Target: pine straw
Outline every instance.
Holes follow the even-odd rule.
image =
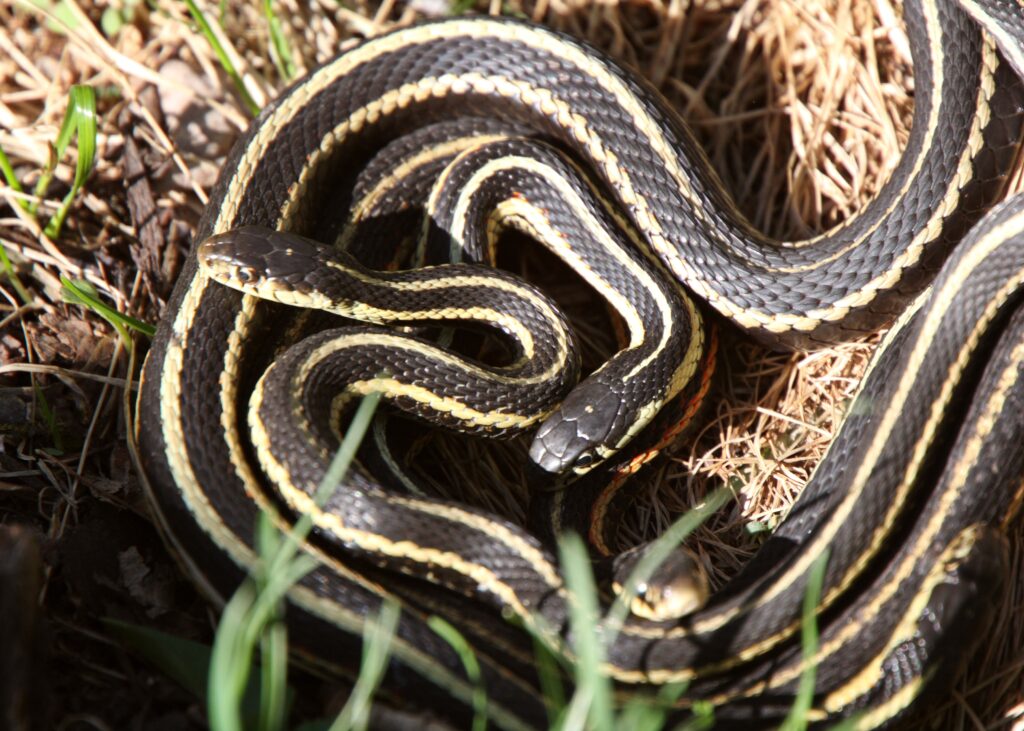
[[[89,83],[102,90],[98,165],[59,242],[49,241],[4,187],[0,238],[37,300],[20,307],[6,281],[0,289],[2,405],[27,404],[29,411],[11,420],[0,461],[0,520],[37,523],[55,544],[80,520],[80,509],[100,500],[142,511],[124,450],[123,393],[128,357],[105,322],[60,303],[59,275],[89,279],[117,308],[155,323],[181,262],[175,253],[194,225],[231,140],[248,125],[248,116],[181,4],[162,3],[155,12],[139,4],[131,21],[110,39],[98,30],[105,2],[88,9],[66,1],[59,16],[0,1],[0,142],[29,188],[57,132],[70,83]],[[804,237],[840,222],[870,198],[895,164],[909,128],[913,82],[905,34],[888,0],[696,0],[583,2],[496,0],[478,9],[520,13],[594,42],[647,75],[690,120],[740,206],[756,224],[776,237]],[[702,529],[695,547],[717,583],[735,571],[759,543],[751,528],[776,526],[824,451],[870,356],[874,339],[804,355],[777,355],[726,333],[723,384],[699,437],[677,446],[651,481],[650,497],[630,518],[623,540],[635,541],[655,533],[722,480],[736,489],[736,506]],[[1014,578],[991,636],[948,701],[928,714],[942,728],[1006,728],[1024,713],[1024,591],[1020,521],[1012,538]],[[328,58],[347,40],[446,10],[446,0],[385,1],[381,4],[283,1],[275,4],[301,73]],[[480,446],[439,442],[423,447],[440,482],[507,487],[475,499],[519,520],[525,495],[519,473],[522,443],[504,452]],[[229,0],[222,31],[252,97],[261,105],[285,84],[273,62],[264,18],[257,4]],[[129,134],[142,149],[155,190],[156,216],[166,242],[141,248],[124,200],[122,156]],[[39,429],[37,387],[47,396],[69,441],[60,457],[43,450],[54,445],[50,430]],[[607,351],[602,323],[590,323],[594,351]],[[56,615],[54,622],[71,622],[84,633],[91,619]],[[56,179],[70,181],[73,171],[65,159]],[[456,465],[473,463],[473,475],[459,475]],[[44,210],[64,192],[54,190]]]

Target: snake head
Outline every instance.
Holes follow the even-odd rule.
[[[654,621],[674,621],[703,607],[709,595],[709,583],[707,574],[698,558],[687,548],[679,546],[660,563],[655,571],[642,584],[632,587],[634,594],[624,597],[633,616]],[[640,562],[648,554],[651,544],[645,544],[626,551],[611,559],[612,581],[611,587],[615,595],[622,595],[629,585],[629,580]]]
[[[571,471],[578,475],[584,474],[614,453],[621,434],[625,431],[623,398],[616,390],[595,378],[578,385],[566,398],[555,412],[545,420],[538,430],[529,450],[530,459],[545,471],[552,474],[562,474]]]
[[[221,283],[249,294],[271,299],[278,299],[277,292],[309,291],[305,279],[310,271],[315,269],[324,255],[325,247],[301,236],[257,226],[244,226],[211,236],[202,242],[197,251],[198,261],[206,274]]]

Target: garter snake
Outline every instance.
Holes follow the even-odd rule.
[[[914,0],[905,7],[917,88],[912,136],[889,182],[865,210],[833,232],[808,241],[782,244],[757,233],[730,201],[689,132],[655,92],[594,50],[562,35],[521,22],[483,18],[440,20],[367,40],[296,84],[265,110],[228,159],[196,236],[198,241],[248,225],[279,229],[331,242],[346,224],[321,212],[358,208],[352,172],[367,164],[388,167],[375,154],[448,119],[475,119],[481,135],[526,137],[559,151],[585,174],[601,209],[642,245],[652,266],[668,270],[711,309],[766,342],[801,347],[889,324],[915,296],[915,305],[890,332],[836,441],[788,517],[741,574],[703,609],[672,623],[631,618],[608,649],[605,671],[626,687],[688,681],[688,696],[713,699],[721,722],[777,724],[791,700],[805,664],[796,636],[809,567],[819,554],[830,551],[819,612],[822,634],[812,719],[825,721],[859,712],[860,726],[875,726],[900,715],[934,676],[947,674],[963,654],[961,629],[980,623],[1006,559],[995,525],[1019,506],[1023,480],[1020,450],[1008,448],[1022,434],[1022,317],[1014,314],[1024,273],[1024,206],[1019,199],[993,213],[949,258],[932,288],[919,297],[960,238],[997,196],[1020,129],[1021,86],[993,46],[959,6],[945,0]],[[212,280],[192,256],[176,288],[144,368],[138,407],[138,460],[161,527],[190,574],[212,597],[221,598],[256,561],[252,535],[256,511],[267,509],[282,525],[307,512],[318,528],[307,548],[323,562],[290,593],[293,636],[325,666],[345,668],[357,658],[361,625],[389,591],[406,600],[385,685],[463,721],[473,692],[452,649],[427,628],[424,613],[444,612],[462,625],[479,650],[491,721],[509,729],[543,725],[544,717],[517,631],[499,620],[512,613],[573,655],[567,629],[568,593],[552,555],[528,532],[480,511],[425,497],[388,492],[358,474],[321,509],[289,460],[246,426],[276,394],[260,385],[267,366],[300,329],[290,310],[229,289]],[[495,207],[534,233],[566,206],[567,197],[535,200],[507,189]],[[1002,44],[1020,43],[1018,4],[964,2]],[[456,177],[455,159],[477,145],[450,140],[423,147]],[[505,175],[491,159],[469,169],[482,185]],[[414,146],[383,187],[402,185],[403,170],[420,170]],[[583,464],[555,438],[556,468]],[[303,451],[304,468],[322,472],[322,449]],[[1021,52],[1008,44],[1005,58],[1015,62]],[[439,702],[439,692],[466,705]]]

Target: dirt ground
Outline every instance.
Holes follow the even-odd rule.
[[[22,299],[10,274],[0,278],[0,527],[21,529],[0,534],[0,624],[27,603],[40,633],[30,653],[0,660],[0,677],[35,701],[33,727],[65,729],[172,729],[204,727],[200,703],[150,666],[104,622],[111,617],[207,642],[215,617],[176,567],[151,525],[126,444],[134,377],[148,341],[138,334],[130,347],[103,318],[62,300],[60,277],[89,281],[107,305],[150,324],[158,323],[222,160],[253,116],[182,2],[167,0],[0,0],[0,143],[25,191],[30,192],[50,159],[72,84],[90,84],[98,94],[97,162],[57,237],[42,230],[74,178],[75,146],[60,159],[35,217],[21,207],[31,194],[0,187],[0,240],[29,299]],[[912,108],[913,74],[898,9],[885,0],[551,0],[494,2],[273,0],[273,22],[258,2],[199,2],[221,38],[255,106],[262,106],[294,78],[335,54],[345,43],[419,18],[462,11],[521,14],[591,41],[648,77],[690,121],[739,205],[765,232],[782,237],[805,237],[842,221],[866,202],[891,171],[906,139]],[[729,333],[720,394],[701,434],[676,446],[624,531],[624,542],[652,535],[722,480],[737,492],[736,504],[701,529],[696,549],[716,584],[732,574],[783,515],[829,443],[878,337],[808,354],[772,354]],[[1013,569],[998,619],[952,694],[926,709],[919,725],[945,729],[1024,729],[1024,520],[1012,533]],[[338,694],[315,680],[300,680],[299,716],[317,717],[338,704]],[[522,489],[512,484],[503,505],[508,516],[522,517]],[[270,23],[278,22],[291,54],[280,54],[271,43]],[[40,568],[39,582],[15,583],[27,566]],[[17,623],[0,630],[0,650],[19,633]],[[473,482],[473,475],[435,474],[436,478]]]

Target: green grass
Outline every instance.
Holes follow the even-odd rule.
[[[559,553],[567,587],[572,597],[570,622],[575,660],[571,667],[576,690],[567,704],[555,698],[548,698],[548,707],[554,709],[552,728],[565,730],[586,728],[601,731],[620,729],[661,728],[675,702],[686,690],[685,684],[668,685],[653,697],[638,694],[616,711],[613,683],[601,669],[606,656],[606,648],[613,643],[629,613],[628,599],[657,569],[694,529],[728,500],[730,492],[721,488],[709,495],[704,504],[690,511],[670,526],[663,535],[651,544],[625,583],[624,589],[605,616],[601,617],[590,561],[582,540],[574,535],[566,536],[559,541]],[[710,721],[706,707],[696,708],[692,728],[707,728]]]
[[[132,348],[132,341],[129,331],[134,330],[148,337],[152,337],[155,333],[154,326],[122,313],[102,301],[96,288],[89,282],[82,280],[72,280],[61,274],[62,296],[65,302],[81,306],[92,311],[112,325],[128,348]]]
[[[97,140],[96,90],[86,85],[75,85],[70,89],[67,109],[57,136],[51,146],[50,159],[42,170],[31,195],[17,198],[18,205],[33,217],[38,218],[39,206],[51,183],[57,166],[73,139],[77,139],[77,155],[74,178],[69,190],[44,228],[44,235],[52,239],[59,236],[71,205],[93,169]],[[7,275],[23,305],[31,305],[34,299],[19,277],[5,248],[0,243],[0,271]],[[6,153],[0,148],[0,172],[9,188],[20,194],[24,193],[24,189]]]
[[[0,172],[4,177],[5,181],[9,187],[19,193],[24,193],[23,189],[19,181],[6,153],[0,147]],[[27,208],[27,203],[21,202],[23,208]]]
[[[250,113],[255,116],[259,113],[260,108],[248,91],[242,78],[213,29],[213,25],[198,6],[194,0],[184,0],[186,7],[201,33],[206,39],[226,74],[231,80],[241,100]]]
[[[56,167],[73,139],[77,138],[77,155],[75,175],[69,190],[44,228],[43,234],[50,238],[58,238],[71,205],[92,170],[96,147],[97,126],[95,90],[90,86],[75,85],[70,89],[68,104],[59,132],[51,148],[50,160],[41,172],[31,198],[18,198],[18,203],[24,211],[37,218],[40,201],[50,187]],[[30,376],[35,405],[50,434],[52,446],[44,450],[56,455],[64,454],[65,444],[56,416],[35,377]],[[35,300],[32,294],[20,279],[5,247],[0,243],[0,269],[10,281],[20,301],[26,306],[34,305]],[[0,169],[8,186],[20,194],[24,191],[6,154],[0,149]],[[120,317],[119,313],[99,302],[95,290],[84,289],[79,304],[90,300]]]
[[[256,544],[261,559],[258,568],[225,606],[212,648],[204,659],[202,651],[186,644],[183,651],[201,669],[185,673],[183,660],[171,660],[167,672],[173,677],[202,675],[209,679],[201,692],[194,682],[184,684],[207,698],[208,720],[213,731],[282,731],[287,728],[292,695],[287,684],[287,629],[283,619],[285,595],[316,563],[299,549],[313,522],[304,515],[287,534],[281,534],[264,515],[258,527]],[[729,500],[730,492],[724,487],[710,494],[704,502],[672,524],[662,537],[652,543],[626,582],[622,596],[602,615],[590,560],[581,538],[569,534],[559,541],[559,559],[570,597],[570,627],[575,661],[569,662],[557,652],[543,632],[534,633],[537,663],[545,703],[549,709],[550,728],[559,731],[616,731],[623,730],[654,731],[663,727],[686,690],[686,683],[669,684],[652,693],[636,693],[623,704],[616,698],[612,681],[601,669],[609,646],[628,617],[627,592],[646,581],[663,561],[704,520]],[[356,683],[343,710],[334,720],[304,724],[300,731],[344,731],[367,728],[374,695],[386,668],[400,613],[400,606],[392,600],[383,602],[378,616],[368,619],[364,628],[362,661]],[[786,731],[805,730],[813,698],[815,670],[812,660],[818,649],[816,614],[828,555],[814,562],[804,600],[802,627],[803,656],[808,662],[792,709],[782,728]],[[473,731],[482,731],[488,724],[487,698],[479,663],[467,640],[443,618],[431,617],[428,625],[457,651],[474,692],[472,698],[474,712]],[[369,425],[378,400],[376,395],[363,400],[315,498],[321,505],[344,476]],[[714,708],[705,701],[692,703],[692,718],[674,727],[678,731],[695,731],[714,728]],[[175,655],[173,648],[151,649],[164,643],[145,633],[143,651],[163,667],[168,661],[158,655]],[[564,674],[572,678],[573,693],[565,697]],[[834,728],[853,729],[851,720]]]
[[[9,257],[5,247],[0,242],[0,267],[7,276],[10,281],[23,305],[30,305],[34,302],[32,296],[19,277]]]
[[[449,15],[454,16],[464,15],[474,8],[477,0],[455,0],[450,4]]]
[[[215,636],[210,665],[207,708],[211,728],[221,731],[243,731],[242,702],[258,646],[261,650],[261,700],[257,728],[263,731],[284,728],[287,663],[286,627],[283,620],[284,598],[289,588],[315,567],[315,560],[299,551],[313,524],[309,515],[303,515],[286,535],[279,535],[265,514],[261,519],[256,542],[261,559],[256,573],[246,580],[226,605]],[[375,394],[362,399],[354,418],[315,495],[316,504],[322,505],[343,479],[371,422],[379,397]],[[364,670],[368,674],[364,655]]]
[[[117,632],[195,693],[206,696],[209,725],[215,731],[279,731],[286,728],[291,695],[287,685],[287,631],[283,618],[284,598],[289,588],[315,566],[315,562],[299,550],[313,522],[304,515],[288,534],[280,534],[265,515],[260,518],[256,543],[260,559],[256,572],[244,582],[224,607],[212,649],[204,653],[203,648],[144,629],[119,627]],[[572,602],[571,624],[578,661],[570,664],[575,692],[566,700],[560,667],[546,647],[538,641],[538,661],[554,729],[573,730],[658,729],[686,686],[668,685],[653,697],[638,696],[618,711],[610,679],[600,670],[606,645],[623,621],[619,608],[602,618],[588,553],[579,538],[571,534],[560,541],[560,556]],[[363,655],[358,678],[343,711],[331,722],[308,724],[302,728],[335,731],[366,728],[374,695],[387,664],[401,608],[391,600],[383,602],[379,616],[366,622]],[[728,498],[728,490],[714,492],[704,504],[679,520],[654,544],[627,581],[627,586],[644,582],[663,557]],[[477,657],[464,637],[442,617],[431,617],[427,624],[457,652],[473,690],[474,731],[482,731],[488,724],[486,691]],[[364,398],[315,496],[321,505],[343,478],[370,423],[379,397]],[[684,727],[690,729],[708,728],[709,713],[700,707],[696,719]],[[600,625],[611,626],[606,634],[594,631]],[[207,677],[206,685],[196,684],[195,676]],[[184,642],[177,658],[175,642]]]
[[[263,0],[263,9],[268,25],[268,32],[271,43],[271,57],[282,79],[287,82],[295,78],[297,71],[292,51],[280,21],[274,8],[273,0]]]
[[[50,238],[58,238],[71,204],[91,172],[95,158],[97,127],[96,100],[95,90],[91,86],[75,85],[70,90],[68,107],[53,147],[54,154],[50,164],[45,167],[34,189],[36,201],[29,204],[29,212],[36,215],[38,207],[38,201],[45,193],[52,179],[57,163],[63,156],[72,139],[77,138],[77,155],[74,181],[54,215],[45,226],[44,233]]]
[[[400,612],[400,606],[391,599],[383,603],[378,617],[367,622],[364,633],[363,653],[359,674],[355,685],[345,706],[334,722],[329,726],[329,731],[346,731],[350,729],[362,731],[368,727],[373,697],[389,661],[391,642],[396,630]]]
[[[803,600],[801,632],[802,636],[802,659],[807,663],[801,676],[793,707],[781,726],[779,731],[802,731],[808,727],[807,717],[813,702],[816,673],[814,659],[819,647],[819,637],[816,616],[816,611],[820,600],[825,571],[828,561],[829,553],[826,549],[815,561],[810,570]]]
[[[704,520],[728,500],[730,492],[723,488],[710,494],[705,502],[676,521],[648,550],[626,582],[627,590],[602,617],[589,557],[581,539],[569,534],[558,542],[561,565],[572,600],[570,621],[575,661],[568,664],[575,690],[567,700],[558,663],[539,633],[535,639],[544,696],[551,713],[550,729],[562,731],[660,730],[686,689],[685,683],[665,685],[656,694],[637,694],[619,708],[612,682],[602,670],[607,645],[612,642],[628,615],[628,590],[645,582],[664,559]],[[214,731],[241,731],[248,728],[275,731],[287,728],[287,637],[282,615],[284,597],[289,587],[315,566],[312,560],[297,551],[311,524],[304,517],[286,537],[279,534],[264,520],[257,540],[264,568],[243,584],[224,609],[211,656],[207,693],[210,725]],[[373,696],[385,669],[400,610],[398,605],[391,601],[383,603],[379,616],[366,622],[360,673],[345,708],[332,723],[314,726],[335,731],[366,728]],[[467,641],[446,620],[432,616],[428,625],[457,651],[473,688],[474,731],[487,728],[487,697],[478,661]],[[365,399],[318,493],[317,500],[325,500],[332,485],[338,485],[371,421],[376,399]],[[827,557],[823,556],[813,566],[803,607],[803,655],[810,661],[818,649],[816,614]],[[796,701],[783,727],[786,731],[805,730],[813,696],[815,672],[811,662],[802,676]],[[693,718],[675,727],[680,731],[714,728],[714,709],[706,702],[693,703]],[[257,647],[261,658],[258,709],[254,721],[245,722],[247,708],[252,717],[252,675]]]
[[[554,727],[567,730],[589,728],[599,731],[613,731],[613,689],[611,680],[601,669],[605,660],[605,639],[595,629],[599,624],[600,614],[597,591],[586,549],[581,539],[576,534],[569,534],[559,540],[559,554],[567,588],[573,599],[570,603],[570,625],[572,629],[576,659],[574,670],[576,690]]]
[[[456,628],[439,616],[430,616],[428,620],[428,626],[454,649],[462,663],[469,681],[473,686],[473,700],[474,718],[471,731],[484,731],[487,727],[487,697],[478,660],[470,645]]]
[[[678,519],[656,540],[651,543],[628,578],[617,601],[613,603],[606,622],[612,635],[609,639],[612,641],[630,612],[628,598],[636,594],[637,588],[646,583],[659,567],[685,540],[700,524],[727,502],[731,495],[730,491],[725,488],[719,488],[708,495],[703,504],[692,509]]]
[[[71,204],[83,186],[94,166],[97,137],[96,93],[92,86],[75,85],[70,88],[67,108],[58,134],[51,146],[50,160],[43,168],[37,181],[31,197],[18,199],[19,206],[34,217],[38,217],[39,205],[50,186],[57,166],[73,139],[77,139],[77,154],[74,178],[69,190],[44,228],[44,234],[51,239],[59,236]],[[18,193],[24,193],[23,188],[6,154],[0,149],[0,170],[8,186]],[[4,250],[0,255],[4,270],[10,277],[13,271],[7,254]],[[19,283],[15,285],[22,300],[28,305],[27,292]]]

